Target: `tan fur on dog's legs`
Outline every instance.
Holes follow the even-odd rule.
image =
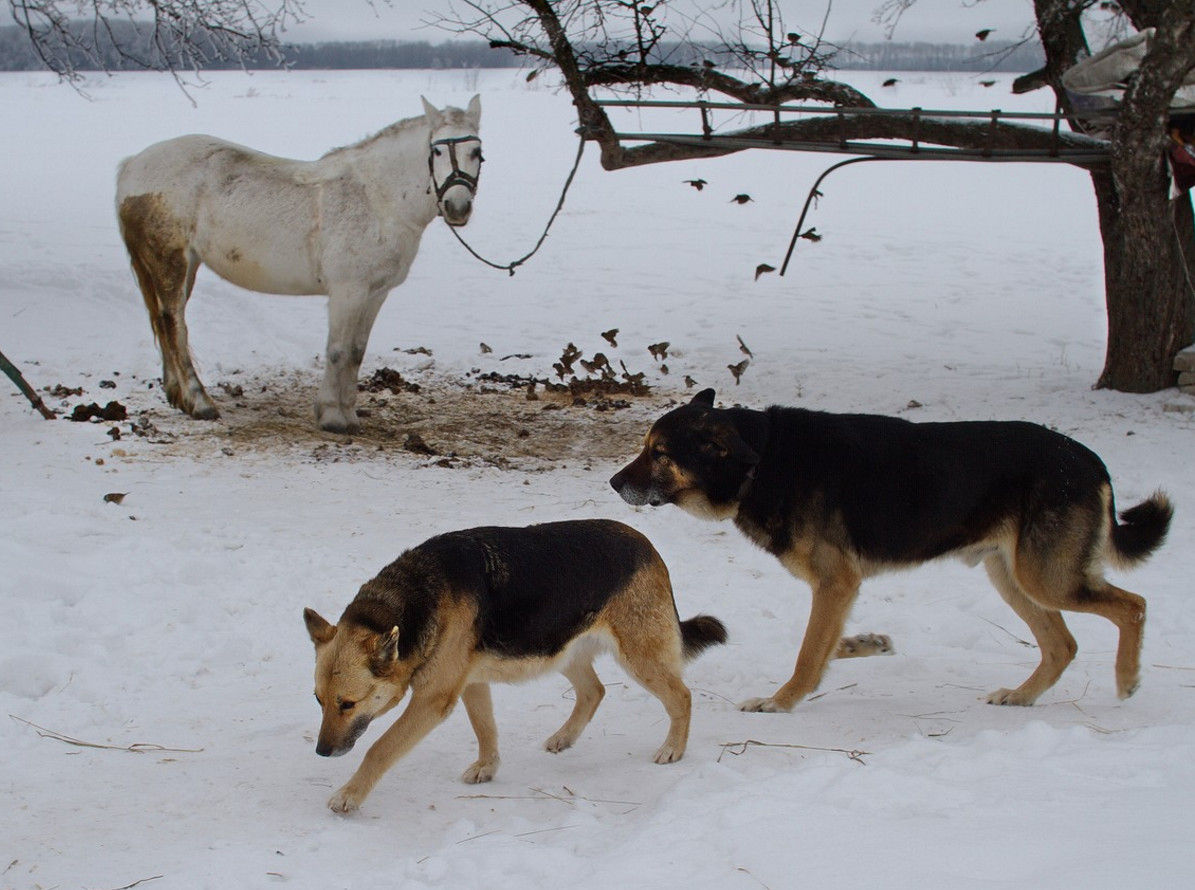
[[[605,690],[590,661],[572,662],[561,673],[571,682],[574,691],[575,699],[574,707],[565,724],[545,742],[545,749],[552,753],[558,753],[572,746],[581,733],[591,720],[605,694]]]
[[[839,647],[844,626],[862,579],[862,572],[846,553],[836,552],[820,556],[826,573],[813,583],[810,617],[792,676],[770,698],[752,698],[740,704],[740,710],[754,712],[771,712],[788,711],[817,688],[829,661]]]
[[[1070,608],[1075,611],[1089,612],[1103,616],[1119,628],[1119,639],[1115,667],[1118,696],[1123,699],[1131,696],[1138,689],[1140,674],[1140,661],[1146,612],[1146,602],[1143,597],[1117,587],[1101,579],[1085,586],[1080,594],[1074,597]]]
[[[329,808],[338,812],[349,812],[357,809],[388,769],[411,749],[450,714],[458,697],[457,691],[434,690],[425,687],[414,691],[410,702],[395,723],[370,747],[360,766],[349,781],[331,797],[328,803]]]
[[[661,701],[670,719],[669,731],[664,743],[653,756],[654,763],[663,764],[680,760],[686,750],[691,718],[691,693],[681,678],[681,663],[678,644],[675,659],[670,659],[663,653],[648,653],[630,645],[620,650],[620,661],[629,674],[639,683]]]
[[[985,558],[984,564],[990,578],[1002,597],[1029,627],[1039,647],[1041,661],[1030,677],[1015,689],[1000,688],[986,697],[989,704],[1031,706],[1041,694],[1053,686],[1074,658],[1078,647],[1060,612],[1043,608],[1030,600],[1013,577],[1004,554],[996,554]]]
[[[483,683],[468,684],[462,692],[461,698],[478,741],[479,749],[478,759],[466,769],[462,776],[462,781],[471,784],[487,783],[493,779],[500,761],[497,740],[497,729],[493,713],[491,690],[489,684]]]

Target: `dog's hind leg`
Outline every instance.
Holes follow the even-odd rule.
[[[1143,597],[1116,587],[1102,578],[1093,578],[1085,581],[1075,587],[1066,598],[1064,607],[1072,611],[1093,613],[1108,619],[1119,628],[1119,639],[1115,667],[1118,696],[1123,699],[1131,696],[1138,689],[1140,673],[1140,656],[1143,643],[1146,603]]]
[[[487,783],[493,779],[500,761],[498,751],[496,723],[494,719],[490,686],[486,683],[474,683],[465,687],[461,694],[461,698],[478,741],[479,750],[478,759],[466,769],[462,776],[462,781],[471,784]]]
[[[678,629],[671,640],[658,634],[622,635],[619,639],[618,660],[635,680],[661,701],[670,719],[669,730],[665,740],[653,757],[654,762],[661,764],[679,761],[686,750],[691,718],[691,693],[683,681],[680,636]]]
[[[857,563],[849,554],[836,549],[818,554],[817,563],[822,570],[813,582],[810,617],[791,678],[770,697],[749,699],[740,704],[740,710],[754,712],[775,712],[788,711],[817,688],[828,663],[838,650],[846,621],[862,580],[862,573]],[[793,571],[800,577],[806,577],[805,564],[800,564],[800,572]]]
[[[1025,682],[1015,689],[997,689],[986,698],[989,704],[1032,706],[1039,696],[1054,685],[1076,654],[1077,645],[1059,611],[1038,605],[1030,599],[1013,576],[1004,554],[993,554],[984,560],[985,567],[992,582],[1003,598],[1029,627],[1038,645],[1042,657],[1039,665]]]
[[[1126,698],[1133,694],[1139,683],[1140,657],[1143,639],[1146,605],[1145,598],[1112,585],[1099,574],[1095,566],[1098,556],[1076,546],[1069,553],[1055,546],[1051,551],[1036,553],[1021,547],[1016,555],[1013,571],[1019,588],[1034,602],[1046,610],[1063,610],[1097,614],[1112,622],[1119,630],[1119,642],[1116,659],[1116,683],[1119,697]]]
[[[1076,611],[1086,611],[1101,615],[1116,624],[1119,629],[1119,640],[1115,667],[1118,696],[1123,699],[1131,696],[1138,689],[1140,678],[1140,656],[1142,648],[1146,613],[1146,600],[1142,597],[1115,586],[1102,579],[1083,588],[1070,608]]]
[[[575,697],[574,708],[565,723],[545,742],[545,749],[552,753],[558,753],[572,746],[591,720],[605,694],[605,689],[593,668],[591,660],[580,658],[565,666],[562,672],[572,685]]]

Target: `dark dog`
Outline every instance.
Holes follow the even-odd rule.
[[[1121,633],[1115,667],[1119,697],[1129,697],[1138,686],[1145,599],[1111,585],[1101,574],[1105,561],[1128,567],[1143,560],[1163,543],[1174,511],[1161,491],[1116,517],[1110,477],[1100,458],[1080,443],[1040,426],[1023,422],[914,423],[884,416],[840,415],[776,406],[764,411],[714,408],[714,391],[709,389],[660,418],[648,432],[642,454],[611,479],[611,485],[631,505],[673,504],[704,519],[727,519],[812,587],[811,616],[792,677],[770,697],[749,700],[740,706],[749,711],[786,711],[817,688],[863,578],[883,570],[911,566],[951,553],[984,565],[995,587],[1031,629],[1041,651],[1041,664],[1018,689],[999,689],[987,698],[993,704],[1030,705],[1056,682],[1078,649],[1058,610],[1096,613],[1115,623]]]
[[[356,774],[328,801],[332,810],[356,810],[387,769],[447,717],[461,698],[479,743],[479,757],[462,776],[467,783],[492,780],[499,761],[489,682],[517,683],[556,669],[572,682],[576,701],[568,720],[545,744],[552,753],[571,747],[591,719],[605,692],[591,664],[597,654],[610,650],[634,678],[662,702],[671,721],[667,737],[653,758],[660,764],[681,759],[689,733],[691,694],[682,679],[683,662],[727,637],[722,623],[706,615],[679,622],[666,566],[646,537],[619,522],[595,520],[551,523],[521,528],[479,528],[440,535],[405,553],[365,584],[334,627],[309,608],[303,614],[316,650],[315,692],[323,712],[316,752],[329,757],[348,752],[374,719],[397,705],[411,688],[411,700],[398,720],[371,746]]]

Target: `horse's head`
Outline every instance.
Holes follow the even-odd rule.
[[[436,196],[438,211],[448,224],[460,227],[469,221],[482,163],[481,141],[478,135],[480,116],[480,97],[475,94],[465,111],[453,108],[437,109],[424,98],[423,103],[430,131],[429,166],[432,188]]]

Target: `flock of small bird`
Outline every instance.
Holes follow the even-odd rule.
[[[601,352],[595,352],[591,358],[586,359],[582,350],[570,341],[564,348],[559,358],[552,366],[558,378],[563,381],[570,377],[578,378],[577,364],[591,378],[595,378],[605,383],[617,383],[620,379],[634,387],[645,386],[645,372],[631,373],[624,361],[619,360],[620,373],[615,369],[608,356]],[[740,336],[736,335],[738,349],[746,358],[727,366],[737,386],[755,356]],[[666,362],[672,344],[668,341],[660,341],[647,345],[647,351],[658,365],[659,372],[666,375],[670,372]],[[618,327],[601,332],[601,336],[613,348],[617,348]],[[698,381],[686,373],[683,378],[686,388],[690,389],[698,385]],[[482,352],[488,351],[486,345],[482,343]]]

